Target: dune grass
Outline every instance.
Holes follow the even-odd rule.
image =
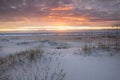
[[[34,49],[29,49],[25,51],[23,51],[13,54],[11,54],[3,58],[0,58],[0,65],[6,64],[10,64],[14,63],[19,62],[25,59],[33,60],[36,58],[34,57],[42,56],[42,55],[44,51],[41,49],[36,49],[38,48]]]
[[[98,43],[98,45],[94,46],[93,45],[84,45],[83,47],[81,47],[81,49],[78,50],[77,52],[75,52],[75,54],[85,55],[85,56],[90,56],[91,55],[99,56],[99,55],[102,56],[102,55],[109,55],[112,56],[118,53],[117,52],[119,53],[119,49],[114,48],[113,47],[106,44],[103,44],[103,43]],[[102,52],[105,52],[105,54],[102,54]],[[116,51],[118,51],[116,52]]]
[[[53,70],[51,70],[50,66],[51,62],[50,58],[44,55],[44,50],[40,48],[34,48],[36,49],[31,49],[24,51],[22,51],[18,53],[9,55],[9,56],[2,58],[0,58],[0,80],[63,80],[65,76],[65,72],[62,69],[58,70],[53,68]]]
[[[99,43],[98,45],[98,49],[106,51],[109,51],[113,49],[108,45],[102,44],[104,43]]]
[[[31,50],[22,51],[18,53],[12,54],[11,54],[8,56],[1,58],[0,59],[0,72],[3,72],[15,64],[23,62],[25,62],[25,59],[29,59],[27,60],[31,61],[36,59],[36,57],[41,57],[43,53],[43,50],[41,49],[29,49]]]
[[[85,55],[91,55],[92,51],[93,51],[94,47],[91,47],[86,45],[81,49],[84,51]]]

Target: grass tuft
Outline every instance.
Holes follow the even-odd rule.
[[[28,59],[32,61],[33,60],[37,58],[35,57],[41,57],[44,51],[41,49],[29,49],[29,50],[18,52],[20,53],[10,54],[9,56],[2,58],[0,58],[0,66],[3,65],[1,66],[5,65],[9,66],[7,65],[12,65],[12,64],[20,62],[26,60],[24,59]]]
[[[110,46],[100,43],[98,45],[98,49],[106,51],[110,51],[112,48]]]
[[[62,69],[58,70],[60,69],[58,68],[54,70],[53,66],[51,71],[50,65],[52,64],[51,62],[51,58],[47,56],[42,56],[44,52],[41,48],[37,48],[35,49],[31,49],[24,51],[22,51],[18,53],[11,55],[8,56],[4,58],[0,58],[0,80],[64,80],[66,74],[65,73]]]
[[[84,54],[87,55],[91,55],[93,51],[97,50],[94,48],[96,47],[85,45],[82,49],[83,52],[84,50]]]

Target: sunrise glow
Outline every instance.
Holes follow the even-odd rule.
[[[7,32],[16,31],[40,31],[38,30],[42,31],[40,30],[49,31],[60,31],[64,32],[68,31],[72,31],[85,30],[99,30],[112,29],[120,29],[120,28],[116,27],[93,27],[83,26],[74,28],[74,26],[43,26],[45,27],[34,26],[30,27],[32,26],[29,26],[25,27],[21,27],[14,29],[16,28],[11,29],[13,28],[1,29],[0,30],[1,31],[9,31]]]
[[[40,31],[38,30],[47,31],[60,31],[85,30],[92,30],[111,29],[116,29],[115,25],[113,28],[112,26],[120,23],[119,7],[112,5],[109,0],[107,3],[108,4],[99,1],[95,1],[89,2],[78,0],[66,0],[54,1],[56,0],[49,1],[43,0],[45,1],[36,0],[30,1],[32,0],[20,0],[20,2],[18,2],[14,0],[6,2],[5,1],[0,3],[0,30],[1,32],[8,31]],[[117,3],[115,4],[119,3],[117,1],[115,2],[114,0],[114,4]],[[93,4],[93,3],[97,4],[97,6]],[[107,7],[102,7],[105,6]],[[118,27],[117,29],[119,29]]]

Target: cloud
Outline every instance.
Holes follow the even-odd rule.
[[[64,11],[73,10],[74,8],[71,3],[70,5],[66,5],[55,8],[50,9],[53,11]]]
[[[84,25],[82,24],[88,25],[92,24],[97,25],[102,25],[100,24],[106,21],[106,24],[110,25],[114,23],[119,23],[120,21],[120,0],[0,0],[0,22],[17,22],[24,21],[28,22],[28,21],[33,22],[37,24],[37,22],[42,23],[43,22],[50,23],[46,25],[53,25],[57,23],[53,23],[56,21],[56,17],[58,22],[62,22],[67,24],[78,25]],[[41,25],[43,24],[39,24]],[[27,21],[26,20],[27,18]],[[70,22],[72,23],[69,23]]]

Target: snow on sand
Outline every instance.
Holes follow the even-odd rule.
[[[90,39],[85,38],[73,37],[76,39],[69,39],[67,35],[68,40],[65,38],[59,41],[58,39],[54,38],[54,40],[50,40],[46,38],[44,39],[30,39],[30,35],[28,38],[22,38],[18,37],[9,39],[7,38],[0,38],[0,80],[120,80],[120,56],[119,51],[117,51],[113,48],[105,45],[109,43],[104,44],[102,43],[105,39],[106,38],[102,39],[99,43],[98,38],[92,39],[92,43]],[[111,42],[113,41],[112,39]]]

